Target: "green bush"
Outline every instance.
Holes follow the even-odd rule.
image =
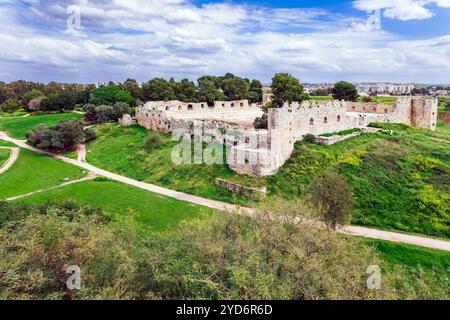
[[[304,136],[303,141],[311,143],[315,143],[316,137],[312,134],[308,134]]]
[[[153,133],[149,133],[145,141],[145,148],[149,151],[151,151],[160,148],[164,143],[164,142],[158,134]]]

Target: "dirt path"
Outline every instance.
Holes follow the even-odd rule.
[[[11,151],[10,157],[9,158],[0,168],[0,174],[2,174],[11,168],[17,160],[19,156],[20,152],[20,148],[16,148],[0,147],[0,148],[5,149],[10,149]]]
[[[86,160],[86,156],[87,152],[86,145],[82,144],[77,146],[77,161],[85,163],[87,162]]]
[[[14,139],[0,131],[0,139],[13,143],[23,148],[40,154],[49,156],[62,161],[82,168],[97,175],[155,193],[195,204],[200,205],[219,210],[229,212],[240,212],[246,214],[253,214],[256,210],[249,208],[241,207],[218,201],[203,198],[176,191],[135,180],[101,169],[89,164],[48,152],[34,148],[28,145],[23,141]],[[398,243],[405,243],[435,249],[450,251],[450,241],[440,240],[420,236],[408,235],[403,234],[353,226],[344,227],[340,232],[352,235],[385,240]]]

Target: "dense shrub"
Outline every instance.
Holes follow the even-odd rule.
[[[264,113],[262,117],[257,117],[254,121],[254,128],[257,129],[268,129],[268,117],[267,113]]]
[[[8,100],[7,100],[1,104],[0,105],[0,112],[7,113],[13,113],[21,109],[21,102],[15,99],[10,99]]]
[[[147,137],[145,141],[145,148],[149,151],[151,151],[160,148],[164,143],[160,136],[158,134],[151,132],[150,132]]]
[[[90,130],[85,130],[81,122],[73,119],[63,120],[56,125],[51,127],[41,124],[37,126],[31,131],[27,133],[27,138],[29,143],[38,148],[57,152],[70,151],[74,150],[77,144],[84,143],[95,138],[95,134]]]
[[[303,139],[303,141],[311,143],[315,143],[316,139],[316,137],[312,134],[306,134]]]
[[[130,106],[126,103],[122,102],[118,102],[112,105],[100,105],[96,106],[92,104],[88,104],[83,107],[85,114],[85,120],[89,123],[97,123],[116,122],[125,114],[131,114],[132,110]]]
[[[233,299],[290,299],[294,300],[400,298],[446,298],[450,295],[445,275],[435,279],[411,269],[383,270],[381,290],[368,290],[366,269],[372,265],[385,266],[371,246],[364,245],[359,238],[352,238],[340,235],[329,229],[323,228],[312,218],[316,213],[302,202],[289,203],[272,201],[271,205],[263,205],[257,213],[258,219],[224,213],[184,223],[164,233],[145,232],[130,216],[124,217],[117,215],[111,220],[105,219],[100,211],[78,205],[72,202],[37,205],[0,203],[0,299]],[[66,271],[72,264],[81,268],[81,290],[69,291],[65,285],[69,276]]]

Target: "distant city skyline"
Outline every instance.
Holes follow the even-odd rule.
[[[207,74],[220,75],[230,72],[242,77],[258,79],[268,84],[274,73],[288,72],[304,82],[316,83],[341,81],[366,82],[417,83],[435,85],[450,83],[450,0],[416,0],[294,1],[265,1],[143,0],[89,0],[54,1],[32,0],[0,0],[0,81],[26,80],[46,83],[52,81],[76,83],[93,83],[109,81],[123,81],[127,78],[133,78],[141,82],[157,77],[195,80],[199,76]]]

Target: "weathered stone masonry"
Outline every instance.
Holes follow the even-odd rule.
[[[402,123],[432,130],[436,130],[437,115],[437,99],[430,98],[400,97],[395,105],[389,105],[369,103],[357,103],[341,101],[332,101],[324,103],[316,103],[308,101],[301,104],[296,103],[286,104],[283,107],[269,110],[267,130],[253,130],[253,122],[255,118],[262,115],[261,109],[255,105],[249,105],[247,101],[215,102],[213,106],[209,106],[205,103],[182,103],[178,101],[160,102],[149,102],[143,107],[137,109],[137,123],[150,130],[162,132],[170,132],[176,129],[185,129],[194,135],[193,122],[198,121],[203,121],[202,134],[207,142],[213,140],[229,145],[230,149],[228,159],[228,164],[230,168],[240,174],[245,174],[253,176],[265,176],[273,174],[290,158],[294,149],[294,144],[308,134],[318,135],[356,128],[365,128],[372,122],[391,123]]]

